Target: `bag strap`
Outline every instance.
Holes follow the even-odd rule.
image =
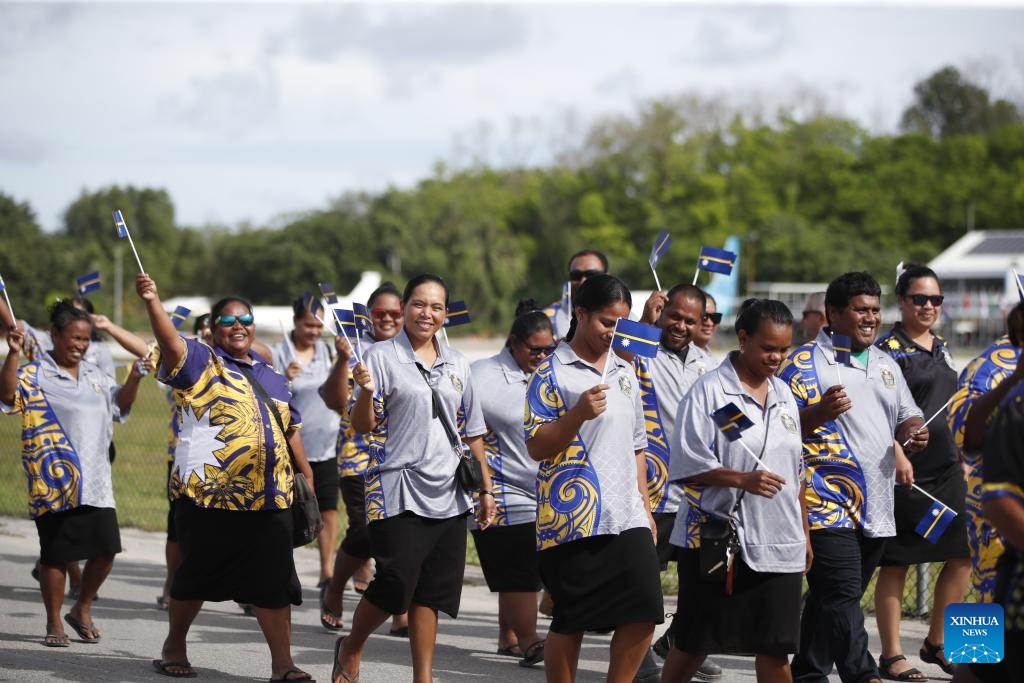
[[[420,373],[431,392],[432,397],[433,417],[439,419],[443,427],[453,449],[457,453],[461,453],[461,439],[455,430],[448,422],[444,407],[439,395],[429,381],[429,372],[425,370],[418,362],[414,364]]]
[[[294,454],[288,439],[279,410],[262,385],[256,378],[251,369],[247,366],[238,363],[237,368],[246,378],[260,399],[274,417],[281,431],[283,440],[292,461],[293,469],[297,469]]]

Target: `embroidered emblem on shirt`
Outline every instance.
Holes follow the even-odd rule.
[[[782,412],[780,415],[780,419],[787,431],[794,434],[798,433],[798,428],[795,419],[787,412]]]
[[[456,391],[461,394],[464,390],[464,386],[460,378],[456,374],[451,374],[450,376],[452,384]]]
[[[881,374],[883,382],[886,387],[891,389],[895,387],[895,377],[892,371],[886,366],[882,366],[881,370]]]
[[[890,338],[887,342],[888,347],[893,350],[900,350],[900,344],[898,340],[894,337],[890,337]]]
[[[706,373],[707,369],[703,363],[699,363],[697,366],[697,372],[698,376],[702,376]]]
[[[94,392],[98,394],[102,394],[103,392],[103,388],[100,383],[96,382],[92,382],[92,388]]]
[[[624,375],[619,377],[618,382],[621,391],[627,396],[631,396],[632,392],[632,387],[629,382],[627,377]]]

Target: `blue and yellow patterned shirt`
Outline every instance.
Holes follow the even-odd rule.
[[[254,362],[250,365],[232,357],[219,348],[213,349],[194,339],[185,339],[185,352],[178,366],[169,369],[162,365],[160,380],[174,388],[178,437],[169,487],[173,498],[186,497],[199,507],[239,511],[253,511],[290,508],[293,467],[285,439],[275,418],[238,368],[243,365],[248,366],[274,402],[288,433],[300,427],[301,417],[293,404],[287,381],[254,352],[250,352]]]

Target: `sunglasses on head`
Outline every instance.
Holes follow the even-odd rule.
[[[214,325],[218,326],[229,327],[233,326],[236,321],[245,326],[251,325],[254,321],[254,316],[250,313],[239,315],[226,315],[218,316],[214,321]]]
[[[390,317],[393,319],[397,319],[402,317],[402,311],[399,309],[387,309],[378,307],[371,310],[372,317],[379,318]]]
[[[921,307],[930,302],[934,308],[942,305],[944,299],[944,295],[934,295],[914,294],[907,297],[912,301],[915,306]]]
[[[713,313],[706,313],[702,314],[701,319],[702,321],[706,321],[710,320],[713,324],[717,325],[721,323],[722,317],[722,312],[715,312]]]
[[[582,279],[604,274],[604,271],[600,270],[574,270],[569,270],[569,276],[571,281],[577,281]]]
[[[530,356],[534,357],[542,355],[551,355],[556,349],[558,345],[554,344],[549,346],[526,346]]]

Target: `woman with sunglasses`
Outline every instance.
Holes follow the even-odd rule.
[[[86,559],[79,595],[64,619],[85,643],[99,643],[100,634],[91,617],[91,606],[121,547],[111,479],[111,463],[108,452],[112,437],[112,421],[124,422],[135,399],[142,374],[140,362],[134,363],[123,387],[118,385],[95,364],[84,361],[90,346],[94,324],[89,314],[66,300],[58,300],[50,309],[51,332],[49,349],[19,368],[19,359],[27,336],[13,326],[7,331],[8,353],[0,374],[0,413],[20,415],[23,424],[22,443],[23,466],[28,477],[29,511],[36,525],[40,541],[39,579],[47,619],[44,646],[69,647],[69,641],[60,618],[68,566]]]
[[[542,579],[553,598],[553,617],[545,645],[545,668],[548,682],[574,681],[584,632],[614,628],[607,679],[614,683],[632,682],[649,649],[655,625],[665,618],[654,535],[657,531],[647,502],[645,449],[647,440],[638,380],[631,364],[609,350],[617,320],[629,317],[631,293],[618,278],[602,274],[588,278],[573,298],[574,315],[567,336],[529,379],[524,425],[529,455],[538,462],[536,544]]]
[[[372,577],[372,563],[369,536],[367,532],[364,493],[364,476],[369,456],[369,446],[364,435],[356,433],[352,427],[349,413],[352,382],[351,369],[355,362],[350,344],[338,349],[338,357],[322,388],[323,398],[329,408],[342,416],[335,446],[339,460],[340,488],[348,522],[347,530],[335,557],[333,575],[321,595],[321,625],[330,632],[343,629],[343,593],[346,582],[351,578],[356,592],[363,593]],[[360,338],[360,350],[365,353],[373,344],[392,339],[402,329],[403,317],[400,291],[390,282],[385,282],[372,292],[366,304],[370,317],[372,332]],[[389,634],[398,637],[408,637],[408,618],[404,613],[393,617]]]
[[[533,666],[543,660],[544,641],[537,633],[537,593],[541,588],[535,541],[537,463],[527,454],[523,431],[523,409],[529,377],[554,349],[553,327],[550,320],[532,299],[520,302],[504,349],[495,356],[475,362],[472,366],[473,387],[480,398],[487,427],[484,443],[491,474],[496,513],[494,524],[485,531],[474,527],[472,534],[484,575],[490,590],[499,594],[499,630],[498,653],[519,656],[521,666]]]
[[[710,350],[710,344],[722,320],[722,314],[718,312],[715,300],[711,295],[705,291],[706,301],[705,311],[702,315],[700,324],[695,330],[693,336],[693,342],[698,347],[709,357],[710,367],[717,367],[722,360]]]
[[[336,641],[332,682],[347,683],[357,680],[366,639],[391,615],[408,612],[414,683],[429,683],[433,678],[433,661],[439,610],[457,618],[461,599],[466,547],[466,518],[473,508],[472,498],[458,483],[455,475],[461,453],[455,453],[447,432],[457,434],[484,470],[476,521],[484,529],[494,521],[494,500],[483,447],[484,423],[479,398],[473,388],[469,363],[462,354],[437,342],[435,334],[442,329],[447,315],[448,287],[440,277],[425,273],[410,280],[403,294],[404,327],[393,339],[375,344],[354,367],[355,401],[351,411],[352,426],[358,433],[369,434],[370,457],[365,476],[365,503],[371,549],[377,572],[354,611],[351,634]]]
[[[915,527],[928,512],[934,500],[909,486],[896,486],[894,493],[894,513],[897,535],[887,540],[881,560],[875,592],[876,619],[882,648],[878,669],[884,678],[907,681],[927,680],[927,676],[906,661],[900,639],[900,629],[904,584],[909,566],[937,562],[944,563],[933,587],[934,600],[928,633],[920,649],[920,657],[925,662],[937,664],[951,674],[953,669],[943,655],[944,611],[948,604],[963,601],[971,571],[967,541],[965,506],[966,484],[958,450],[946,420],[941,415],[929,424],[930,439],[926,448],[909,456],[916,484],[958,513],[952,522],[934,544],[915,532]],[[931,268],[910,263],[898,277],[895,290],[901,318],[888,333],[878,339],[876,346],[893,357],[901,369],[915,401],[928,418],[944,406],[956,390],[957,376],[946,341],[931,330],[941,319],[943,297],[938,277]]]
[[[297,668],[291,656],[291,604],[301,604],[301,590],[293,563],[291,495],[294,476],[305,476],[312,487],[313,477],[298,431],[301,421],[284,377],[273,370],[261,356],[251,350],[255,329],[251,304],[238,297],[226,297],[212,306],[213,347],[180,336],[163,310],[154,280],[142,272],[136,279],[137,292],[145,305],[161,356],[158,379],[174,389],[178,438],[170,487],[175,503],[175,526],[182,558],[172,581],[169,604],[169,630],[159,659],[152,661],[158,672],[173,677],[196,677],[187,655],[187,633],[205,600],[250,603],[271,652],[271,680],[309,680],[311,675]]]
[[[300,297],[293,301],[293,329],[284,340],[272,347],[273,366],[287,378],[296,405],[304,419],[302,439],[314,478],[314,489],[324,526],[317,539],[320,561],[318,588],[326,586],[333,572],[333,557],[339,526],[339,516],[337,511],[339,478],[335,447],[339,426],[339,415],[327,406],[320,393],[320,388],[330,371],[333,361],[331,350],[322,340],[324,323],[308,309],[306,297]],[[347,346],[343,336],[335,336],[335,348]]]

